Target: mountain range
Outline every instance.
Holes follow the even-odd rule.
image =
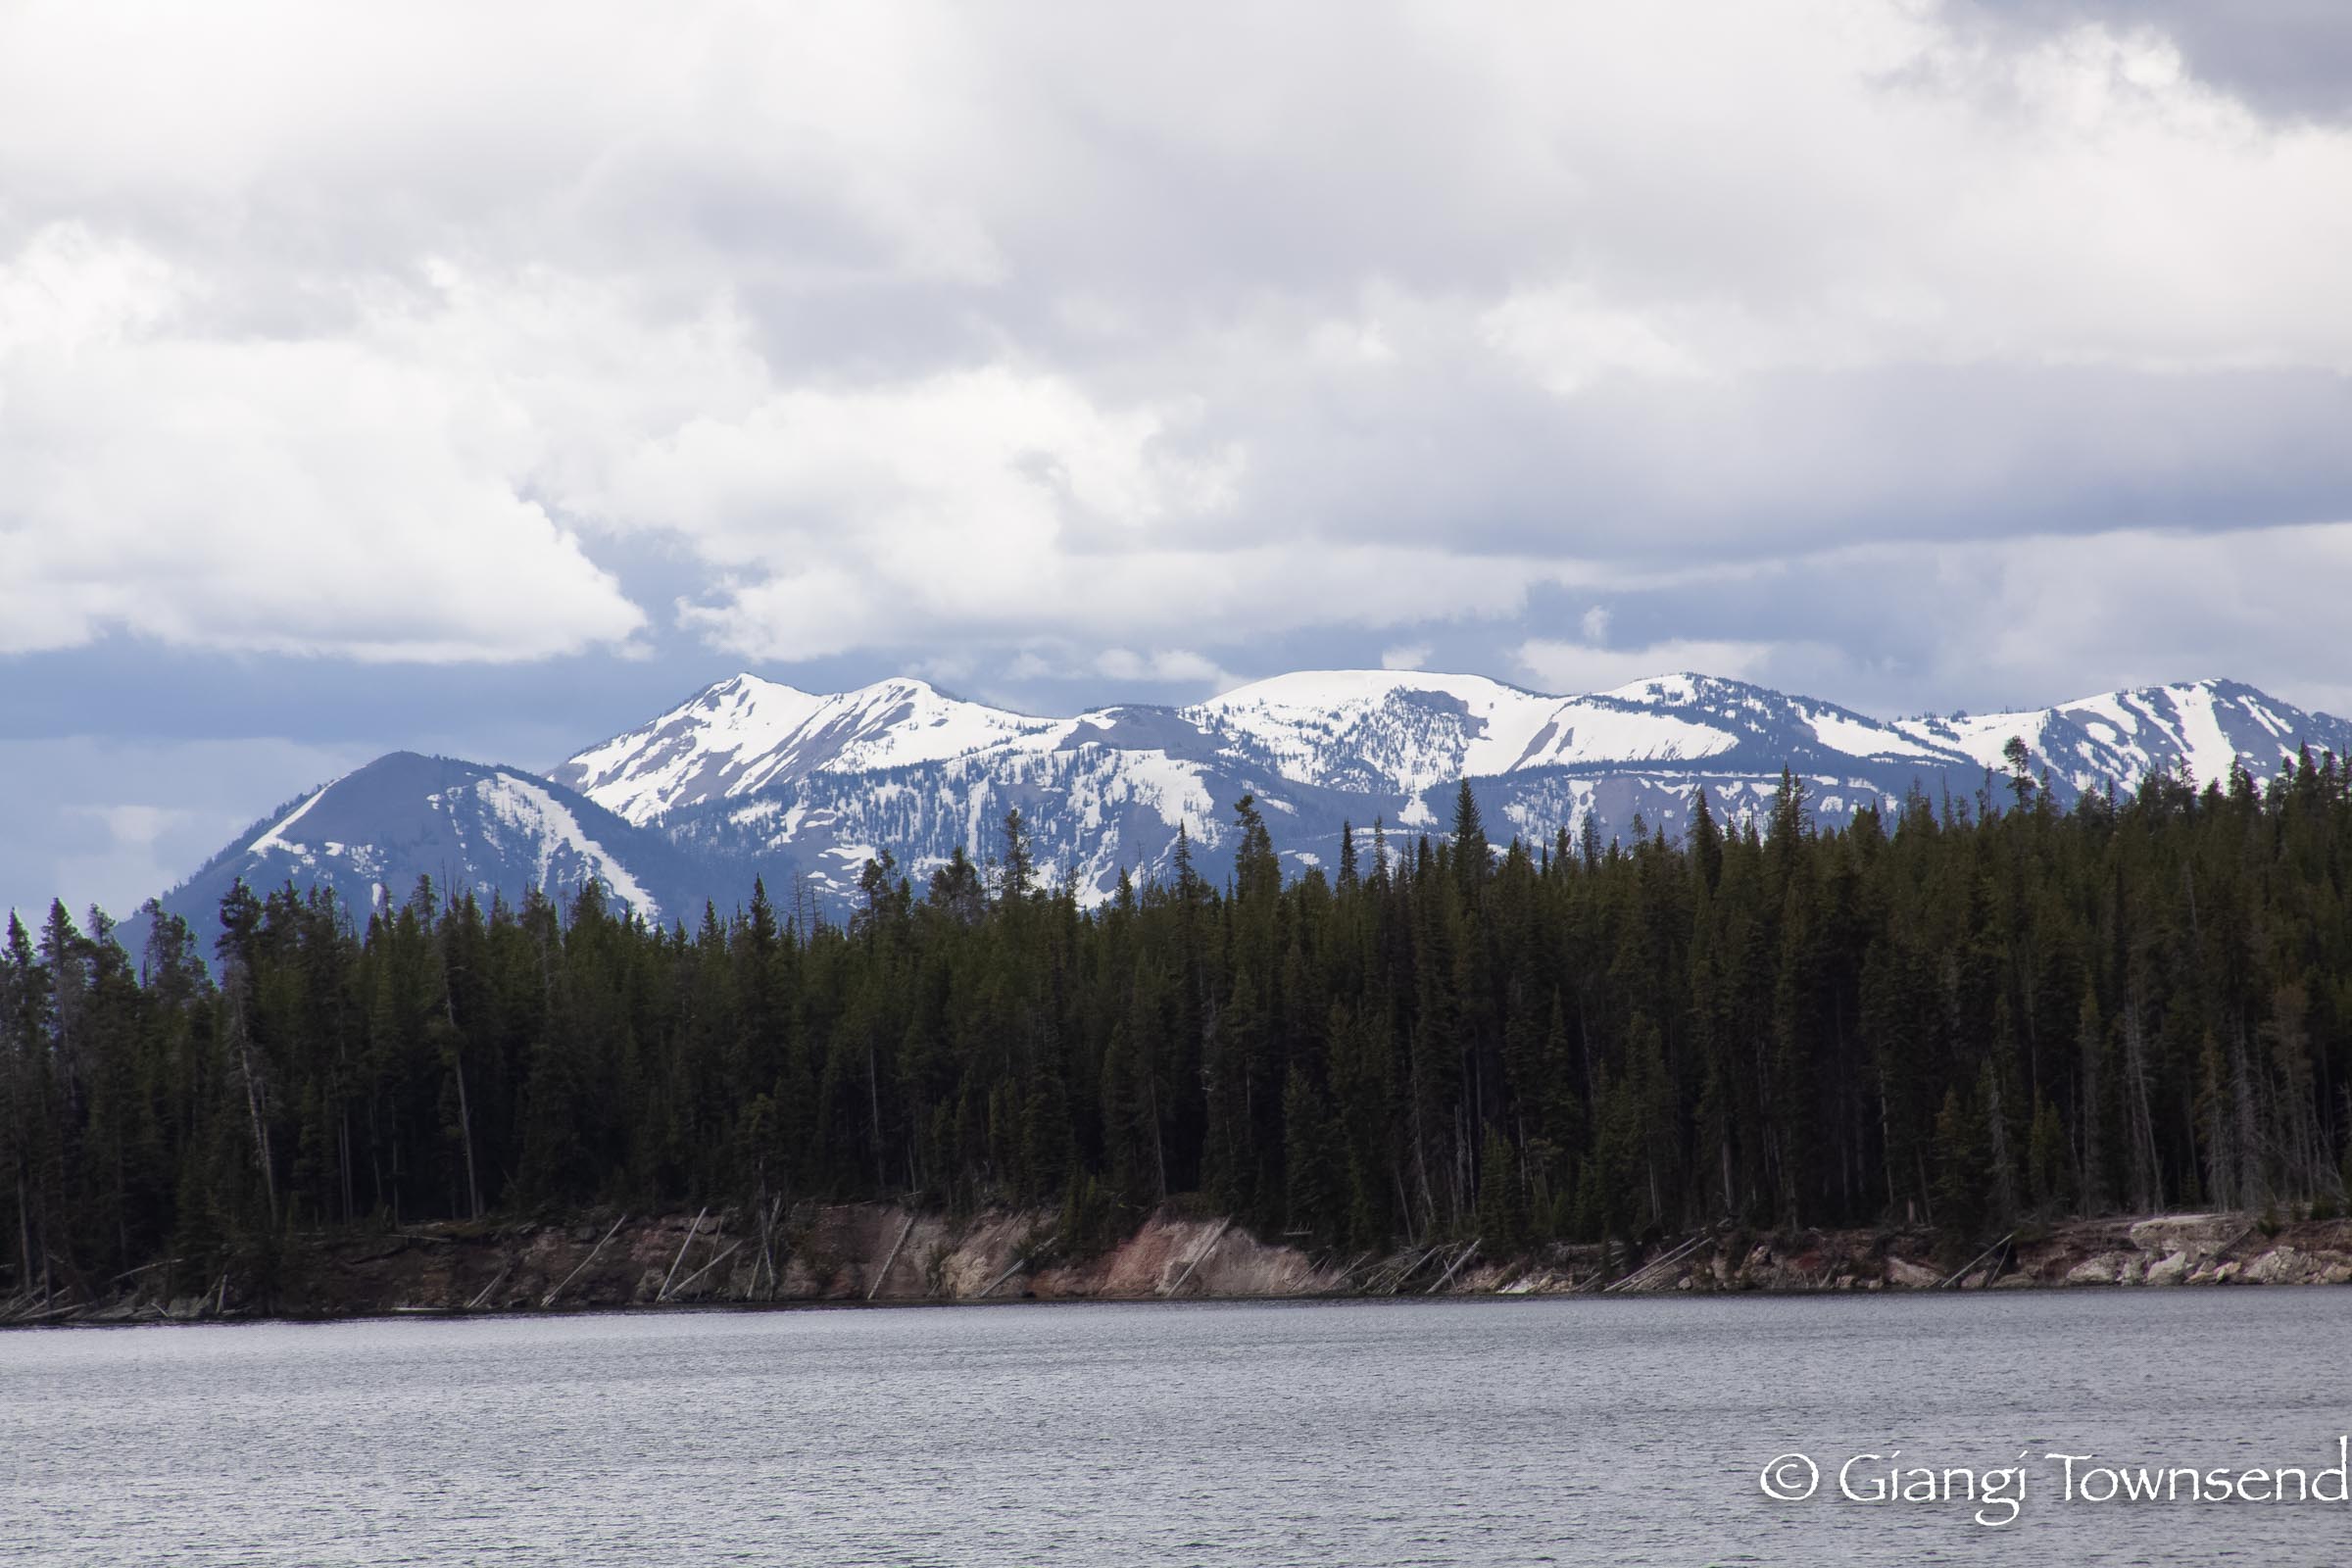
[[[229,886],[326,883],[356,908],[405,897],[417,878],[516,902],[529,887],[566,901],[589,879],[649,919],[697,921],[706,900],[731,910],[763,875],[776,902],[839,911],[868,859],[888,852],[918,884],[960,847],[977,861],[1001,855],[1005,813],[1021,810],[1035,862],[1091,906],[1111,897],[1121,874],[1167,877],[1182,827],[1200,873],[1217,880],[1231,861],[1233,802],[1254,794],[1291,868],[1335,864],[1343,826],[1384,824],[1394,841],[1449,823],[1458,781],[1469,779],[1492,839],[1543,841],[1591,821],[1604,840],[1642,823],[1675,836],[1700,785],[1722,819],[1750,820],[1768,808],[1785,766],[1804,780],[1813,818],[1828,825],[1916,790],[1973,799],[2016,736],[2060,806],[2108,787],[2127,792],[2157,771],[2220,781],[2236,765],[2265,778],[2306,747],[2352,756],[2352,723],[2296,709],[2239,682],[2209,680],[2115,692],[2040,710],[1880,720],[1819,700],[1700,674],[1678,672],[1585,696],[1544,695],[1479,676],[1383,670],[1290,673],[1185,707],[1110,706],[1064,718],[1027,715],[956,698],[919,679],[896,678],[846,693],[814,694],[747,673],[721,680],[642,725],[580,751],[545,773],[398,752],[318,788],[255,824],[163,901],[205,930]]]

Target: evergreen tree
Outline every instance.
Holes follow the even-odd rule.
[[[1466,901],[1474,903],[1491,875],[1492,850],[1484,830],[1481,813],[1468,779],[1464,778],[1458,783],[1450,842],[1456,877]]]
[[[1359,1250],[1409,1238],[1628,1239],[1713,1224],[1928,1224],[1969,1240],[2028,1215],[2341,1203],[2352,1134],[2352,778],[2328,756],[2301,758],[2278,781],[2163,779],[2057,811],[2042,787],[1941,811],[1922,793],[1841,829],[1810,823],[1796,779],[1734,830],[1695,790],[1687,834],[1603,845],[1592,815],[1493,855],[1471,792],[1458,788],[1453,836],[1392,856],[1380,821],[1360,864],[1350,829],[1337,875],[1282,876],[1278,824],[1253,798],[1235,803],[1234,881],[1211,886],[1182,832],[1164,876],[1130,879],[1098,910],[1037,881],[1025,825],[1009,812],[993,885],[961,851],[910,885],[875,856],[846,923],[780,915],[757,880],[746,906],[658,928],[609,907],[602,894],[481,905],[429,884],[357,911],[313,889],[233,887],[203,933],[153,906],[135,958],[103,911],[8,920],[0,947],[0,1301],[90,1295],[147,1264],[174,1290],[212,1289],[225,1268],[260,1293],[291,1238],[322,1229],[513,1214],[858,1198],[1060,1206],[1074,1248],[1168,1199]]]

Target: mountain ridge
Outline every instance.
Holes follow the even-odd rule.
[[[701,905],[696,896],[712,872],[657,834],[636,828],[560,784],[520,768],[403,751],[390,753],[308,791],[243,831],[158,902],[205,930],[222,896],[238,881],[263,892],[288,884],[330,889],[344,906],[357,912],[403,900],[423,876],[445,891],[518,902],[528,888],[567,900],[592,878],[616,902],[653,919]]]
[[[1064,717],[1016,713],[903,676],[822,699],[737,673],[640,726],[565,760],[552,775],[631,818],[727,861],[788,861],[830,893],[844,897],[866,858],[885,848],[918,877],[960,847],[978,856],[1007,809],[1022,809],[1038,863],[1061,867],[1089,904],[1111,896],[1119,871],[1165,872],[1180,826],[1210,872],[1230,850],[1221,810],[1244,792],[1258,796],[1294,869],[1335,860],[1342,825],[1384,819],[1408,830],[1434,827],[1450,809],[1449,791],[1466,778],[1491,818],[1539,841],[1592,816],[1606,837],[1641,819],[1673,830],[1703,784],[1733,821],[1764,811],[1786,766],[1807,781],[1817,815],[1835,821],[1921,787],[1973,794],[2011,734],[2021,734],[2064,800],[2186,765],[2219,773],[2225,760],[2262,771],[2290,757],[2295,740],[2342,752],[2352,747],[2352,724],[2294,709],[2241,682],[2206,681],[2126,689],[2041,710],[1882,720],[1827,701],[1689,670],[1653,675],[1599,693],[1553,695],[1478,675],[1397,670],[1305,670],[1275,675],[1186,706],[1110,705]],[[811,716],[747,747],[734,709],[781,694]]]
[[[2291,760],[2298,745],[2352,755],[2352,723],[2293,708],[2241,681],[2216,679],[2129,688],[2036,709],[1880,719],[1824,700],[1694,671],[1665,672],[1592,694],[1547,694],[1485,676],[1403,670],[1289,671],[1188,705],[1112,704],[1065,716],[1031,714],[960,698],[917,677],[897,676],[840,693],[813,693],[744,670],[710,684],[643,723],[582,749],[545,772],[397,752],[299,798],[238,837],[164,902],[191,915],[233,881],[327,880],[349,901],[403,897],[416,874],[516,899],[526,886],[566,898],[592,877],[623,904],[663,921],[741,902],[758,874],[837,908],[851,899],[865,861],[887,854],[918,882],[958,851],[990,860],[1008,810],[1022,811],[1035,862],[1092,906],[1114,895],[1121,874],[1169,875],[1180,828],[1201,875],[1217,877],[1231,858],[1230,806],[1245,792],[1258,798],[1289,869],[1336,865],[1343,827],[1431,831],[1448,817],[1455,785],[1467,779],[1494,837],[1546,843],[1591,821],[1604,840],[1643,824],[1678,835],[1693,788],[1706,787],[1723,820],[1753,821],[1768,810],[1784,766],[1804,781],[1813,816],[1834,824],[1918,789],[1973,797],[2016,734],[2061,803],[2184,768],[2203,785],[2233,765],[2261,775]]]

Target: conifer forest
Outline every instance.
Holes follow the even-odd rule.
[[[660,927],[618,913],[592,888],[569,906],[450,899],[429,884],[370,911],[293,887],[234,890],[210,932],[151,909],[139,953],[101,915],[11,924],[0,963],[0,1295],[44,1281],[87,1290],[162,1258],[261,1269],[287,1237],[325,1229],[584,1209],[881,1196],[954,1211],[998,1202],[1061,1208],[1066,1236],[1104,1245],[1163,1201],[1338,1247],[1479,1233],[1491,1247],[1652,1235],[1699,1225],[1930,1225],[1961,1243],[2027,1219],[2194,1206],[2333,1212],[2342,1200],[2352,1124],[2352,776],[2310,755],[2275,781],[2154,779],[2060,811],[2022,767],[1966,802],[1914,797],[1833,832],[1809,824],[1801,786],[1787,779],[1768,821],[1725,828],[1695,793],[1685,832],[1496,844],[1466,786],[1446,836],[1353,829],[1338,864],[1285,878],[1272,824],[1247,796],[1229,807],[1241,851],[1229,885],[1207,885],[1187,859],[1090,911],[1030,857],[1017,814],[983,859],[959,856],[918,880],[869,861],[856,908],[819,917],[755,885],[740,907]]]

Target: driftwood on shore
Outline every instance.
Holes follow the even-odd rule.
[[[1444,1289],[1477,1251],[1481,1243],[1482,1238],[1472,1240],[1460,1252],[1436,1283],[1424,1294],[1435,1295]]]
[[[612,1226],[585,1258],[542,1298],[540,1305],[544,1308],[552,1307],[564,1289],[593,1263],[628,1217],[624,1215],[614,1221]]]
[[[1605,1287],[1606,1294],[1618,1294],[1640,1291],[1649,1282],[1666,1277],[1667,1272],[1697,1250],[1707,1239],[1707,1233],[1700,1232],[1657,1258]]]
[[[1159,1294],[1163,1296],[1172,1296],[1190,1280],[1200,1264],[1223,1238],[1232,1223],[1229,1218],[1218,1222],[1215,1229],[1202,1244],[1173,1283]]]
[[[2016,1238],[2013,1231],[1980,1252],[1942,1282],[1938,1289],[1952,1289],[1957,1287],[1981,1265],[1991,1260],[1984,1282],[1989,1284],[1997,1274],[2003,1254]]]
[[[678,1268],[682,1263],[695,1239],[699,1236],[702,1223],[709,1213],[707,1205],[698,1210],[694,1220],[689,1226],[656,1298],[657,1302],[667,1299]]]
[[[1228,1218],[1155,1214],[1103,1252],[1066,1255],[1050,1211],[1000,1209],[956,1216],[880,1203],[795,1204],[772,1195],[748,1213],[720,1209],[567,1224],[450,1225],[419,1248],[413,1232],[289,1235],[268,1272],[215,1259],[196,1282],[184,1257],[129,1270],[92,1291],[56,1282],[0,1297],[0,1324],[210,1318],[238,1315],[345,1316],[404,1310],[461,1312],[487,1307],[608,1308],[681,1302],[965,1300],[992,1298],[1024,1273],[1023,1294],[1045,1298],[1135,1298],[1416,1295],[1420,1296],[1876,1291],[2352,1283],[2352,1221],[2261,1222],[2245,1213],[2177,1214],[2072,1222],[1959,1249],[1929,1231],[1751,1233],[1725,1226],[1653,1241],[1645,1263],[1619,1243],[1508,1248],[1488,1237],[1428,1238],[1395,1250],[1317,1251],[1289,1237],[1262,1238]]]
[[[872,1283],[866,1294],[866,1298],[871,1301],[880,1290],[906,1242],[915,1225],[915,1216],[909,1213],[890,1250],[874,1274]]]
[[[738,1240],[712,1258],[676,1287],[674,1294],[683,1293],[745,1246],[742,1240]]]

